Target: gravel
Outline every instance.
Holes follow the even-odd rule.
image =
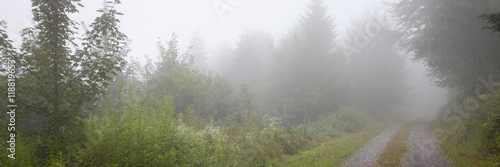
[[[400,123],[392,125],[391,126],[387,128],[381,133],[379,135],[372,139],[371,143],[362,148],[358,153],[349,158],[343,166],[346,167],[363,167],[374,166],[378,158],[383,152],[386,145],[390,140],[395,133],[402,127],[403,123]]]
[[[407,143],[409,150],[405,155],[401,165],[407,167],[446,167],[450,166],[446,158],[441,151],[439,147],[436,143],[431,131],[430,125],[432,121],[423,121],[416,124],[408,136]]]

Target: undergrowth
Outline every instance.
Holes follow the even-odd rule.
[[[434,136],[442,139],[440,143],[451,164],[455,166],[500,166],[500,93],[497,93],[491,96],[481,103],[476,111],[472,112],[468,112],[468,117],[465,117],[461,123],[457,124],[454,122],[446,122],[441,118],[436,121],[435,124],[436,129],[438,128],[443,129],[442,133],[435,133],[439,136]]]
[[[92,115],[80,122],[82,126],[60,133],[38,134],[26,134],[20,133],[16,138],[16,159],[7,158],[7,151],[0,152],[0,164],[8,166],[65,166],[276,166],[276,161],[287,155],[294,155],[301,151],[311,148],[332,138],[337,138],[346,134],[355,132],[369,124],[370,118],[355,109],[344,107],[335,112],[325,115],[318,120],[308,124],[283,127],[280,119],[275,117],[257,114],[251,110],[242,110],[237,113],[239,120],[231,116],[220,122],[200,117],[193,109],[189,108],[183,113],[174,116],[173,98],[169,95],[160,101],[150,96],[134,95],[129,98],[121,109],[117,110],[116,104],[110,103],[102,107],[103,111],[98,115]],[[4,130],[1,137],[5,141],[6,131]]]

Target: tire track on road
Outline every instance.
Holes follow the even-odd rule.
[[[450,166],[446,158],[440,149],[439,145],[437,145],[431,131],[430,125],[432,121],[422,121],[417,123],[411,131],[408,137],[407,143],[409,150],[405,155],[405,160],[402,161],[401,165],[407,167],[446,167]]]
[[[363,167],[374,166],[378,158],[384,150],[387,144],[391,139],[394,134],[401,129],[403,123],[397,123],[387,128],[381,133],[371,140],[370,144],[369,144],[364,147],[357,153],[351,157],[346,161],[343,166],[346,167]]]

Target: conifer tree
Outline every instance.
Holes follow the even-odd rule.
[[[295,121],[303,121],[307,113],[309,118],[314,118],[320,114],[335,111],[340,103],[342,103],[341,98],[345,93],[347,81],[345,75],[345,62],[342,55],[338,52],[336,48],[334,22],[327,12],[327,7],[323,5],[321,1],[317,0],[313,0],[305,16],[302,17],[294,30],[279,43],[272,57],[271,64],[268,74],[268,110],[275,110],[283,115],[295,115]]]
[[[42,115],[47,118],[46,130],[59,134],[63,133],[67,128],[76,127],[86,115],[82,108],[86,104],[91,104],[98,100],[99,95],[103,94],[108,86],[109,82],[113,80],[113,76],[120,72],[125,63],[123,57],[127,54],[126,36],[120,32],[116,16],[122,14],[115,10],[114,5],[120,4],[120,0],[110,1],[105,1],[103,9],[97,11],[102,14],[94,20],[86,30],[81,44],[77,44],[77,22],[69,18],[68,14],[78,13],[77,6],[82,6],[79,0],[32,0],[34,25],[36,26],[22,30],[23,41],[20,52],[16,59],[18,64],[20,85],[19,91],[22,97],[19,102],[26,106],[26,110],[38,115]]]

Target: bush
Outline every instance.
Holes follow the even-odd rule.
[[[16,140],[15,147],[15,159],[12,159],[7,156],[11,153],[5,149],[9,147],[8,143],[4,142],[3,141],[1,145],[2,151],[0,151],[0,163],[3,166],[9,166],[13,167],[20,166],[18,167],[31,166],[36,166],[41,164],[36,154],[34,145],[33,138],[17,133],[15,139]],[[3,128],[0,133],[0,140],[5,141],[10,140],[6,138],[9,134],[7,132],[7,127],[4,131]]]
[[[264,166],[269,164],[271,160],[280,157],[282,151],[279,141],[283,139],[284,134],[281,128],[279,119],[272,117],[261,117],[250,111],[241,113],[242,123],[229,119],[223,124],[218,125],[212,120],[203,119],[190,108],[186,111],[187,115],[179,115],[178,119],[173,118],[173,110],[172,99],[169,95],[163,101],[138,96],[130,106],[117,113],[111,110],[105,112],[101,117],[94,116],[85,121],[85,135],[88,140],[80,154],[81,166]]]
[[[154,96],[132,95],[120,101],[113,101],[105,104],[100,115],[93,115],[83,120],[80,130],[73,132],[67,131],[63,140],[50,134],[42,138],[28,137],[21,135],[17,138],[16,154],[20,158],[13,161],[4,158],[0,160],[1,164],[12,166],[34,166],[38,165],[53,166],[270,166],[274,160],[279,159],[284,154],[294,154],[315,142],[317,135],[324,135],[335,136],[356,130],[364,126],[369,118],[358,111],[350,108],[341,108],[338,112],[329,114],[310,126],[296,126],[308,128],[309,133],[302,133],[289,126],[287,131],[281,128],[281,120],[275,117],[259,115],[252,111],[250,107],[241,107],[240,112],[218,124],[211,119],[206,119],[199,116],[190,107],[185,111],[186,115],[179,114],[178,118],[174,118],[174,106],[172,96],[167,96],[161,100],[157,100]],[[51,151],[46,154],[37,154],[38,148],[44,148],[49,147]],[[116,107],[119,104],[123,104],[118,111]],[[5,152],[1,152],[1,156],[6,157]]]
[[[481,125],[483,130],[483,136],[485,140],[484,145],[485,149],[491,153],[496,155],[500,155],[500,94],[498,92],[491,97],[480,107],[478,111],[483,117],[481,121]]]
[[[281,127],[280,128],[281,123],[280,119],[272,116],[260,116],[249,110],[239,113],[237,119],[230,118],[226,120],[223,126],[226,127],[225,132],[230,138],[230,142],[235,143],[239,149],[239,153],[241,163],[240,166],[267,166],[273,159],[281,157],[282,151],[282,146],[280,145],[280,141],[284,140],[285,134]]]
[[[330,113],[320,116],[318,120],[310,124],[306,123],[297,127],[299,129],[303,129],[304,133],[309,136],[318,136],[335,137],[339,137],[346,133],[351,133],[356,131],[360,129],[369,124],[371,117],[366,114],[361,112],[356,109],[348,107],[340,107],[337,112]]]
[[[433,134],[437,137],[443,139],[441,145],[449,158],[452,165],[464,166],[498,166],[500,162],[500,93],[497,93],[489,97],[484,102],[480,104],[478,110],[473,112],[463,111],[465,113],[470,114],[462,122],[456,121],[450,121],[441,117],[440,122],[436,122],[436,126],[444,129],[440,135],[439,133]],[[441,110],[442,113],[448,110],[457,111],[464,108],[460,105],[450,105],[453,104],[462,104],[449,101]],[[471,103],[475,101],[467,101]]]

